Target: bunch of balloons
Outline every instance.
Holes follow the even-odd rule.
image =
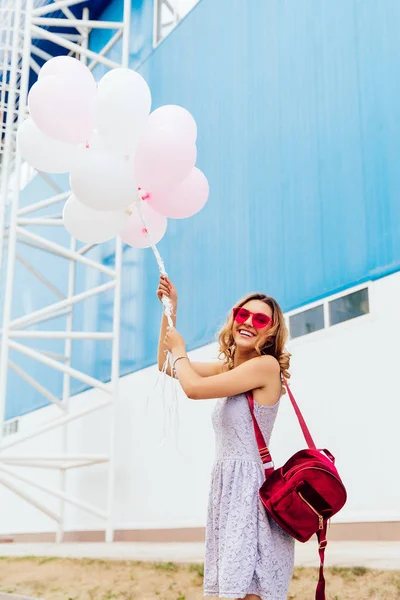
[[[21,155],[37,170],[49,173],[70,173],[71,194],[64,207],[63,216],[65,227],[73,237],[86,243],[98,243],[107,241],[119,234],[124,241],[134,247],[147,247],[160,241],[167,229],[167,217],[180,219],[192,216],[204,206],[208,198],[209,188],[205,175],[195,166],[197,155],[196,143],[197,127],[194,118],[186,109],[176,105],[165,105],[151,113],[151,92],[146,82],[140,74],[127,68],[117,68],[108,72],[97,84],[90,70],[80,60],[60,55],[47,61],[41,69],[36,83],[32,86],[28,98],[30,116],[19,128],[17,138]]]

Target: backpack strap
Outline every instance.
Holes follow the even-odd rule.
[[[319,572],[319,578],[316,590],[315,600],[326,600],[325,591],[324,565],[325,549],[327,545],[327,540],[326,536],[327,530],[327,523],[325,523],[323,529],[317,531],[317,535],[319,546],[320,565]]]
[[[274,465],[268,448],[254,413],[254,403],[253,392],[249,390],[246,394],[252,418],[259,453],[265,469],[266,476],[270,474],[274,469]],[[319,546],[320,565],[319,572],[319,578],[316,590],[315,600],[326,600],[325,591],[324,565],[325,551],[327,544],[326,534],[327,532],[327,523],[325,522],[323,528],[317,531],[317,535]],[[286,388],[307,444],[310,449],[316,449],[315,444],[306,424],[301,412],[297,404],[286,380],[284,378],[283,382]],[[333,457],[328,450],[323,451],[334,461]]]
[[[283,379],[283,382],[286,388],[291,402],[294,409],[301,428],[307,445],[311,449],[316,449],[316,446],[300,410],[297,404],[293,395],[286,379]]]
[[[325,551],[327,544],[327,524],[325,521],[323,528],[317,531],[318,547],[320,560],[319,577],[316,590],[315,600],[326,600],[325,591],[324,565]],[[316,446],[311,435],[300,410],[297,404],[286,379],[283,380],[283,381],[294,409],[307,444],[310,449],[316,449]],[[328,450],[324,450],[328,457],[334,462],[334,458]]]
[[[253,423],[254,430],[260,457],[262,461],[266,474],[274,469],[274,465],[269,450],[267,446],[263,435],[254,414],[254,400],[252,390],[246,394],[248,401]]]
[[[254,403],[253,392],[250,391],[246,393],[253,422],[254,429],[260,456],[264,464],[272,461],[272,459],[267,446],[254,414]],[[308,448],[312,449],[316,449],[316,446],[301,412],[297,404],[286,379],[282,379],[287,390],[290,400],[295,412]],[[328,451],[327,453],[329,457],[334,460]]]

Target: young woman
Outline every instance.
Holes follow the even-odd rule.
[[[166,348],[173,354],[175,372],[186,395],[193,400],[219,398],[213,413],[212,419],[216,435],[216,460],[213,468],[207,520],[204,583],[204,594],[221,598],[255,600],[286,600],[292,572],[294,557],[294,539],[268,517],[258,497],[258,491],[266,477],[259,454],[246,392],[253,391],[255,416],[268,445],[282,392],[282,377],[289,377],[288,369],[290,356],[284,349],[287,333],[282,311],[275,300],[262,294],[254,293],[241,300],[232,310],[219,336],[220,356],[224,359],[209,363],[191,362],[187,357],[184,339],[175,328],[169,328],[166,317],[162,318],[158,362],[160,370],[164,362]],[[175,325],[178,299],[176,289],[168,278],[161,276],[157,293],[159,300],[164,293],[172,301]]]

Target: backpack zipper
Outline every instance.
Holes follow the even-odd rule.
[[[304,497],[301,493],[302,492],[297,492],[300,497],[311,509],[318,517],[319,521],[319,529],[322,530],[324,526],[323,523],[323,517]]]

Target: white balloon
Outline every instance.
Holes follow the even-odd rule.
[[[93,150],[103,152],[108,152],[108,150],[107,145],[105,141],[98,132],[98,131],[94,129],[89,139],[88,146]]]
[[[67,143],[51,138],[44,133],[37,127],[32,118],[27,118],[21,125],[18,130],[17,137],[18,146],[22,156],[25,160],[37,170],[49,173],[64,173],[70,171],[73,161],[78,149],[77,145]]]
[[[130,216],[123,211],[100,211],[94,210],[78,201],[76,197],[72,194],[65,204],[63,212],[64,225],[68,232],[75,238],[86,243],[99,243],[107,241],[115,237],[126,225]]]
[[[136,248],[146,248],[151,246],[151,242],[157,244],[163,237],[167,228],[167,218],[156,212],[146,201],[141,201],[141,213],[147,227],[145,227],[136,205],[131,207],[131,215],[125,226],[119,233],[122,240],[129,245]],[[150,241],[148,233],[151,237]]]
[[[151,105],[151,93],[148,85],[141,75],[129,69],[117,68],[107,73],[99,82],[96,102],[95,127],[113,151],[125,155],[131,155],[135,149],[139,139],[147,123]]]
[[[137,72],[131,69],[124,67],[119,67],[110,70],[104,75],[99,82],[99,86],[112,85],[119,81],[125,81],[128,79],[136,79],[137,74],[141,77]]]
[[[85,64],[79,60],[68,56],[56,56],[45,62],[39,72],[38,79],[40,80],[47,76],[54,75],[77,78],[86,83],[90,87],[96,89],[96,83],[93,74]]]
[[[93,128],[96,93],[96,88],[88,85],[79,77],[49,75],[38,80],[31,88],[28,97],[29,112],[35,123],[46,135],[58,140],[69,143],[79,143],[86,142],[89,138]]]
[[[70,183],[72,191],[79,201],[96,210],[109,211],[126,208],[133,203],[137,196],[137,187],[134,176],[134,171],[131,162],[121,156],[117,156],[109,152],[101,151],[90,148],[80,147],[70,174]]]

